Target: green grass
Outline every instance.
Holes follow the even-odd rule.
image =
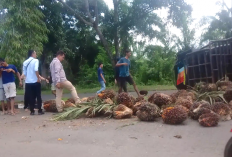
[[[139,90],[144,90],[151,91],[158,90],[156,91],[169,90],[174,90],[177,88],[173,85],[151,85],[147,86],[139,85],[137,86]],[[95,93],[100,89],[100,85],[99,87],[89,88],[91,89],[87,88],[80,88],[77,86],[76,88],[78,93]],[[50,92],[52,91],[48,89],[44,89],[43,91],[42,89],[42,94],[53,94]],[[17,91],[17,95],[24,95],[24,93],[23,89],[18,89]],[[119,89],[115,86],[110,86],[112,87],[108,87],[105,89],[112,89],[116,91]],[[128,91],[130,92],[134,91],[133,86],[128,86]],[[64,93],[68,93],[68,91],[66,90],[64,90]]]

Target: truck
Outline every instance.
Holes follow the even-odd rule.
[[[190,50],[182,52],[178,52],[177,57],[176,63],[174,67],[175,79],[175,86],[179,89],[185,89],[189,86],[193,87],[196,83],[202,82],[211,83],[215,83],[223,78],[227,78],[232,81],[232,37],[227,39],[211,41],[205,46],[197,50]]]

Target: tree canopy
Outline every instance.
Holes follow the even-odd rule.
[[[57,51],[63,49],[66,53],[66,62],[64,63],[69,79],[78,85],[93,86],[97,84],[96,73],[98,62],[103,62],[107,81],[109,84],[113,84],[115,58],[124,56],[124,49],[131,49],[133,53],[131,60],[132,64],[131,70],[136,82],[142,84],[167,83],[171,83],[173,78],[173,68],[177,51],[187,50],[197,46],[195,36],[196,28],[192,27],[193,20],[191,16],[192,11],[192,7],[183,0],[174,1],[172,0],[112,0],[114,7],[112,10],[107,5],[104,0],[10,0],[0,0],[0,57],[6,58],[8,62],[21,67],[23,62],[27,57],[27,50],[34,49],[39,55],[42,76],[48,76],[49,64]],[[231,9],[226,6],[222,3],[222,10],[218,13],[216,17],[209,17],[205,18],[204,23],[208,25],[202,35],[201,41],[225,38],[231,37],[232,24],[231,22]],[[159,11],[164,11],[168,14],[165,18],[159,15]],[[175,27],[180,33],[176,34],[170,28]]]

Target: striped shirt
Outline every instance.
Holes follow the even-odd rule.
[[[65,72],[61,63],[57,58],[54,58],[52,62],[50,64],[50,69],[53,83],[56,85],[58,83],[62,82],[67,81]]]

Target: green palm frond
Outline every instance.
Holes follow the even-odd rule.
[[[54,121],[58,121],[69,120],[78,118],[80,116],[86,112],[90,107],[91,106],[86,106],[81,108],[79,107],[72,107],[65,109],[65,111],[56,115],[55,116],[52,120]]]
[[[207,92],[200,94],[197,95],[197,99],[198,97],[197,101],[204,100],[208,101],[210,104],[214,104],[216,101],[217,100],[219,99],[226,103],[228,102],[224,99],[223,94],[226,92],[222,91],[213,91],[211,92]]]

